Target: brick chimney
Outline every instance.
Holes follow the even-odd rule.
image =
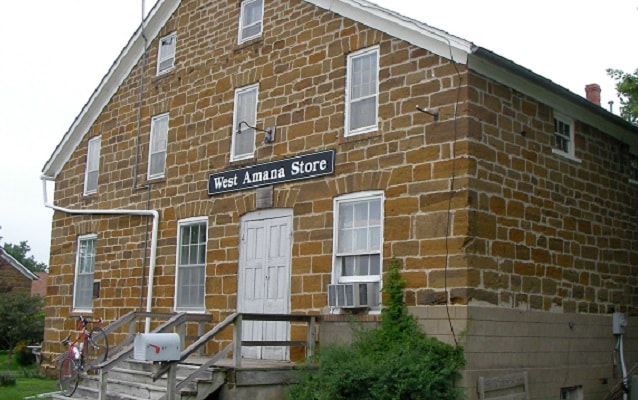
[[[599,106],[601,105],[601,100],[600,96],[601,92],[601,87],[597,84],[593,83],[595,84],[589,84],[585,86],[586,96],[587,100]]]

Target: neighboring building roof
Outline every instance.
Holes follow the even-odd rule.
[[[333,12],[403,40],[460,64],[466,64],[471,69],[545,103],[582,121],[600,128],[629,145],[633,151],[638,153],[638,128],[615,115],[541,76],[473,43],[364,0],[304,0],[319,7]],[[44,179],[55,179],[76,148],[116,91],[142,56],[146,48],[180,5],[181,0],[159,0],[148,16],[133,35],[80,112],[42,169]]]
[[[32,272],[8,253],[0,246],[0,260],[3,260],[7,264],[11,266],[17,270],[23,275],[29,279],[36,280],[41,279],[37,275]]]

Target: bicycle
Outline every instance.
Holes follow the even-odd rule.
[[[61,393],[68,397],[72,396],[76,392],[80,377],[80,373],[88,371],[104,361],[107,357],[109,348],[106,332],[102,328],[102,319],[93,320],[79,316],[76,329],[81,331],[77,338],[72,343],[70,340],[71,334],[61,341],[63,345],[68,347],[67,351],[60,355],[59,372],[59,378],[58,382]],[[89,324],[93,325],[90,332],[87,327]]]

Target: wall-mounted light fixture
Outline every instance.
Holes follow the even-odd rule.
[[[437,108],[430,108],[424,109],[417,105],[416,108],[419,111],[430,115],[433,117],[434,121],[438,121],[439,115],[439,109]]]
[[[276,128],[275,126],[264,129],[258,128],[259,127],[249,125],[246,121],[242,121],[238,124],[236,133],[241,135],[241,129],[242,125],[244,125],[249,128],[253,129],[257,131],[264,132],[264,138],[263,143],[271,143],[275,141],[275,136]]]

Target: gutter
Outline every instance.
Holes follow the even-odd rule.
[[[46,187],[47,181],[53,181],[53,179],[44,175],[41,177],[43,188],[43,198],[45,207],[68,214],[81,215],[122,215],[149,216],[153,217],[149,273],[148,280],[146,312],[150,313],[152,306],[153,282],[156,264],[156,258],[158,237],[159,225],[159,212],[155,210],[136,210],[114,209],[71,209],[60,207],[48,202],[47,189]],[[145,333],[150,333],[150,317],[146,317],[145,324]]]

